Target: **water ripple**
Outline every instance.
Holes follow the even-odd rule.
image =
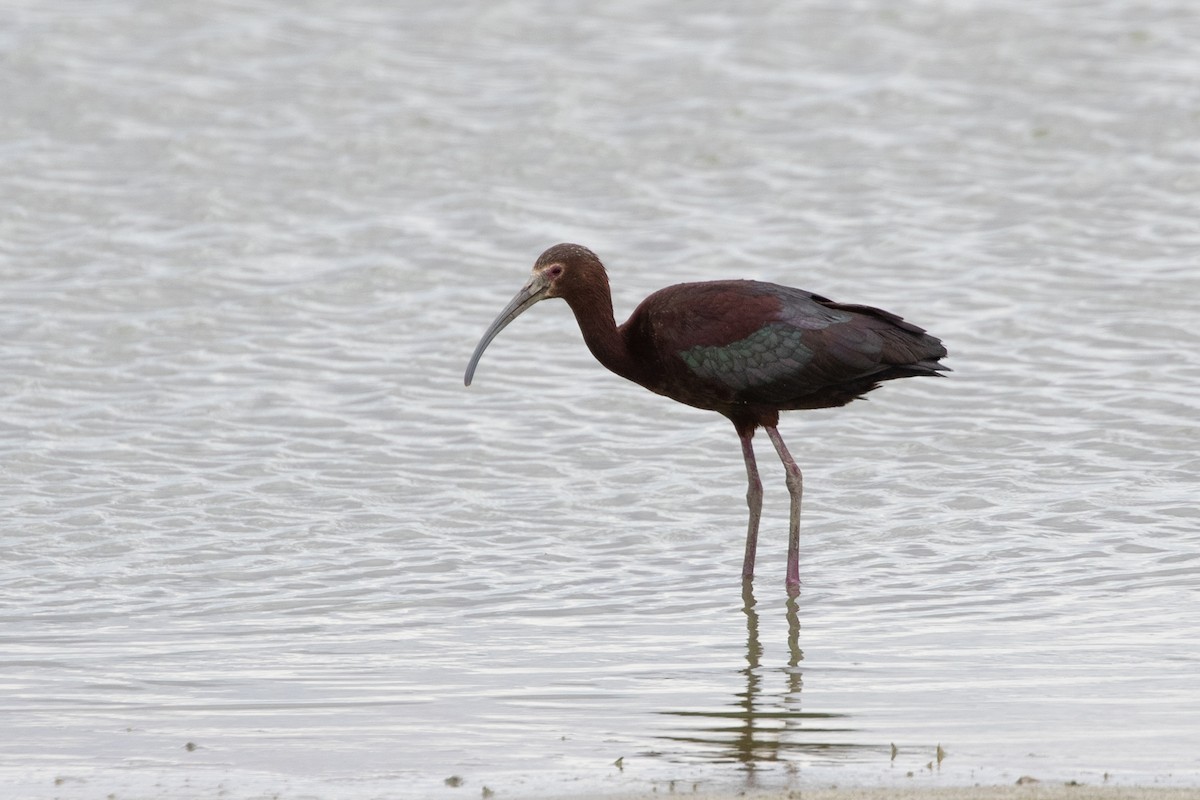
[[[640,791],[677,781],[713,788],[1012,783],[1017,776],[1196,785],[1200,766],[1187,748],[1197,713],[1197,442],[1197,102],[1196,17],[1186,3],[1128,4],[938,4],[688,5],[615,1],[581,16],[547,3],[378,6],[220,2],[199,7],[72,3],[67,12],[24,0],[6,8],[0,188],[10,201],[0,222],[0,542],[1,780],[23,796],[452,796],[446,777],[523,796]],[[801,600],[781,593],[787,510],[782,471],[761,453],[766,495],[758,581],[743,594],[744,474],[731,425],[626,384],[591,361],[566,307],[548,302],[504,332],[466,390],[461,375],[474,343],[545,245],[574,238],[595,247],[609,265],[619,317],[650,291],[673,282],[741,276],[773,280],[895,310],[947,340],[955,373],[948,380],[901,382],[844,409],[792,415],[782,428],[806,473]],[[924,770],[941,743],[951,753],[936,772]]]

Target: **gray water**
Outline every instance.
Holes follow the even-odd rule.
[[[1200,15],[1193,2],[607,2],[588,9],[557,2],[6,2],[0,9],[0,780],[6,797],[402,798],[521,797],[837,785],[953,786],[1017,780],[1200,786],[1200,400]],[[719,416],[680,406],[608,374],[591,359],[564,304],[543,303],[500,335],[467,390],[461,375],[474,344],[545,246],[564,239],[592,246],[609,265],[619,319],[650,291],[673,282],[734,277],[768,279],[901,313],[947,341],[951,377],[897,382],[844,409],[788,414],[780,429],[806,472],[800,598],[785,596],[786,489],[765,437],[757,439],[767,493],[757,581],[743,592],[744,474],[734,429]]]

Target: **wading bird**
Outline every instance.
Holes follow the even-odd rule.
[[[941,341],[894,314],[868,306],[841,304],[810,292],[766,282],[730,280],[678,284],[654,292],[641,303],[622,326],[615,323],[607,272],[595,253],[580,245],[564,243],[549,248],[536,261],[530,279],[483,334],[466,369],[464,383],[469,386],[483,352],[499,332],[533,304],[548,298],[563,298],[573,311],[588,349],[607,369],[650,390],[690,406],[719,412],[732,422],[740,438],[748,479],[749,519],[742,577],[753,577],[763,492],[751,442],[756,428],[764,428],[784,466],[790,498],[790,519],[786,585],[792,595],[799,589],[799,527],[803,477],[777,430],[779,411],[839,407],[878,387],[881,382],[904,377],[937,375],[949,369],[938,362],[948,354]]]

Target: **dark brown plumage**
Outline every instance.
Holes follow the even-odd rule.
[[[792,502],[787,577],[789,592],[799,586],[798,545],[802,476],[777,431],[779,411],[843,406],[891,379],[938,374],[949,369],[939,362],[948,352],[939,340],[893,314],[870,306],[839,304],[814,293],[770,283],[738,280],[677,284],[649,295],[620,327],[615,323],[607,274],[596,254],[577,244],[559,244],[544,251],[535,264],[529,281],[485,332],[468,365],[464,382],[469,385],[480,357],[494,337],[524,310],[543,299],[560,297],[571,307],[590,352],[608,369],[657,393],[695,407],[716,411],[731,419],[741,439],[749,483],[747,497],[750,513],[743,577],[749,579],[753,574],[762,492],[751,442],[755,429],[764,427],[784,465]]]

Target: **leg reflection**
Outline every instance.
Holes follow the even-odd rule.
[[[681,720],[665,738],[687,748],[688,757],[699,757],[714,763],[740,763],[747,788],[755,787],[769,766],[789,761],[789,770],[803,763],[804,754],[819,754],[823,759],[850,745],[833,742],[842,739],[848,731],[830,723],[844,714],[803,712],[801,699],[803,650],[800,645],[799,605],[796,596],[787,597],[783,619],[760,616],[751,580],[742,583],[742,613],[745,618],[746,631],[744,661],[736,673],[737,688],[712,707],[660,712]],[[786,657],[776,650],[776,666],[770,666],[771,643],[786,644]]]
[[[743,712],[734,744],[737,759],[747,768],[747,786],[754,786],[758,736],[755,729],[758,715],[756,705],[761,689],[762,676],[760,670],[761,659],[763,650],[759,636],[759,619],[751,580],[743,580],[742,599],[747,628],[746,651],[746,667],[742,671],[745,677],[745,691],[741,696],[739,704]]]
[[[800,627],[798,611],[798,596],[789,596],[786,602],[786,616],[788,627],[788,643],[789,655],[787,672],[789,697],[794,697],[798,707],[799,701],[799,696],[802,686],[802,673],[800,669],[800,663],[804,657],[800,645]]]

